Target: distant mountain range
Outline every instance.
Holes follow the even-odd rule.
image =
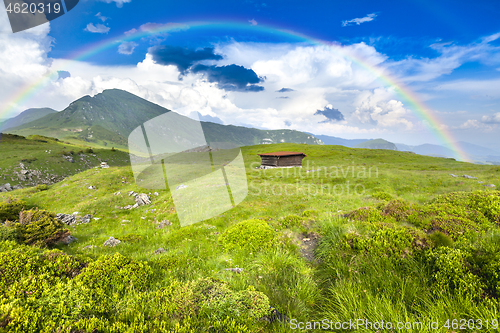
[[[125,91],[117,89],[110,89],[94,96],[85,96],[71,103],[67,108],[60,112],[49,108],[29,109],[15,117],[0,122],[0,128],[1,132],[27,136],[35,134],[56,138],[75,143],[84,143],[89,146],[127,148],[129,134],[138,126],[149,120],[171,111]],[[412,152],[423,155],[442,157],[455,157],[453,147],[429,144],[425,144],[413,146],[400,143],[394,143],[381,139],[345,139],[338,137],[308,133],[288,129],[276,130],[261,130],[253,128],[229,125],[224,125],[211,122],[202,121],[201,124],[208,142],[230,142],[239,146],[281,142],[296,143],[338,145],[354,148],[387,149]],[[465,142],[458,142],[461,147],[473,161],[480,163],[500,164],[500,152],[487,148]],[[178,131],[181,136],[181,129],[174,128],[170,131]],[[179,115],[183,119],[191,119],[186,117]]]
[[[322,140],[325,144],[338,145],[354,148],[387,149],[412,152],[416,154],[439,157],[455,157],[456,155],[451,147],[431,144],[414,145],[408,145],[400,143],[394,143],[381,139],[353,139],[355,140],[343,139],[338,137],[323,135],[313,135]],[[480,146],[461,141],[457,143],[469,157],[473,161],[477,163],[500,164],[500,151],[494,150]]]
[[[28,110],[16,117],[19,121],[17,126],[9,128],[3,132],[25,136],[36,134],[61,139],[71,142],[83,142],[97,146],[111,146],[119,148],[127,148],[129,135],[135,128],[152,119],[171,111],[125,91],[117,89],[110,89],[94,96],[85,96],[71,103],[67,108],[60,112],[52,112],[33,121],[24,115]],[[315,144],[322,143],[312,135],[294,130],[264,130],[228,125],[224,125],[207,122],[200,122],[208,142],[230,142],[239,146],[281,142]],[[182,129],[174,128],[169,130],[177,134],[182,140]],[[186,117],[178,115],[182,118],[191,119]]]
[[[398,149],[394,143],[378,138],[380,139],[369,140],[358,144],[354,146],[354,148],[358,148],[377,149],[398,150]]]
[[[4,131],[7,129],[16,127],[39,119],[45,116],[50,114],[57,113],[57,111],[50,108],[32,108],[25,111],[13,118],[0,120],[0,131]]]

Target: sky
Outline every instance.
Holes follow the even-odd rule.
[[[201,120],[266,129],[291,129],[345,138],[382,138],[394,142],[415,145],[426,143],[439,144],[462,141],[500,150],[500,2],[494,0],[454,1],[432,0],[339,1],[253,0],[235,1],[81,0],[71,11],[50,22],[22,32],[12,33],[6,13],[0,9],[0,119],[13,116],[31,107],[50,107],[61,111],[75,100],[85,95],[94,95],[110,88],[122,89],[184,115],[191,116],[199,112]]]

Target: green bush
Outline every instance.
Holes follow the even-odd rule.
[[[294,215],[290,215],[283,217],[279,220],[279,224],[284,228],[288,228],[301,226],[302,225],[304,221],[303,220],[300,216]]]
[[[90,153],[88,154],[93,153],[94,153],[93,149],[91,148],[87,148],[83,151],[86,153]]]
[[[409,216],[414,215],[414,205],[407,201],[402,199],[394,199],[387,203],[381,210],[384,215],[390,216],[394,218],[398,221],[403,222],[407,220]]]
[[[301,216],[306,218],[310,218],[316,215],[317,215],[317,211],[315,210],[304,210],[301,214]]]
[[[450,236],[453,240],[457,240],[469,235],[488,230],[492,225],[484,215],[480,212],[468,209],[458,205],[453,205],[449,203],[434,203],[423,206],[418,213],[418,217],[415,216],[409,221],[427,231],[439,231]]]
[[[438,247],[442,246],[451,247],[453,246],[453,240],[447,235],[439,231],[436,231],[429,235],[430,240],[434,243],[434,246]]]
[[[453,206],[461,207],[465,210],[471,210],[479,212],[492,222],[496,223],[500,223],[500,191],[477,191],[473,192],[457,192],[451,193],[437,197],[432,203],[444,203]]]
[[[377,199],[385,201],[389,201],[393,199],[393,196],[387,193],[388,192],[379,191],[374,193],[373,192],[372,197],[373,197]]]
[[[392,227],[384,226],[367,236],[351,233],[344,235],[343,243],[346,248],[361,252],[367,253],[373,255],[400,258],[404,258],[429,247],[429,243],[426,236],[422,232],[412,228],[402,227]]]
[[[15,228],[9,227],[5,225],[0,224],[0,242],[7,241],[16,241],[18,238],[17,232],[16,232]]]
[[[219,238],[219,241],[226,250],[241,249],[245,249],[255,251],[272,247],[275,239],[275,233],[266,222],[256,219],[251,219],[240,222],[226,230]]]
[[[18,199],[12,200],[9,198],[6,200],[8,201],[0,202],[0,221],[4,221],[8,220],[10,221],[14,221],[18,220],[19,216],[19,214],[26,204],[25,202]]]
[[[367,222],[375,223],[386,222],[393,222],[393,219],[382,214],[377,208],[373,207],[361,207],[361,208],[354,210],[344,216],[349,219],[362,221]]]
[[[436,287],[433,291],[438,294],[449,291],[453,291],[461,297],[472,300],[480,300],[483,296],[485,286],[480,277],[474,274],[471,265],[471,254],[464,250],[445,247],[439,247],[429,252],[428,257],[430,263],[433,270],[432,276],[435,282]]]
[[[49,189],[48,185],[44,184],[39,184],[41,185],[37,185],[36,188],[37,191],[45,191]]]
[[[22,211],[19,215],[19,222],[12,225],[12,227],[16,228],[20,241],[28,245],[43,246],[52,246],[60,242],[64,238],[70,235],[69,231],[65,228],[65,224],[56,218],[54,213],[43,210],[33,209],[35,210]]]

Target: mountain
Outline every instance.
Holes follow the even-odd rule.
[[[324,144],[329,145],[339,145],[347,147],[353,147],[358,144],[370,140],[368,139],[345,139],[337,137],[325,135],[315,135],[311,133],[308,133],[321,140]]]
[[[394,143],[387,141],[383,139],[379,138],[380,139],[377,139],[365,141],[354,146],[354,148],[358,148],[377,149],[398,150],[398,149]]]
[[[26,123],[8,130],[9,133],[25,136],[36,134],[61,139],[71,142],[80,142],[84,141],[88,144],[96,146],[113,146],[119,148],[127,148],[129,135],[135,128],[152,119],[171,111],[125,91],[117,89],[110,89],[94,96],[85,96],[71,103],[67,108],[60,112],[48,115],[33,122]],[[241,146],[265,143],[278,143],[282,142],[295,143],[320,144],[321,142],[312,135],[294,130],[261,130],[237,126],[216,124],[211,122],[200,122],[208,142],[231,142]],[[169,132],[182,139],[185,133],[182,128],[169,128]],[[196,121],[178,114],[178,119],[187,124],[188,128],[195,125]]]
[[[492,149],[473,144],[467,142],[459,141],[457,143],[462,150],[466,153],[470,155],[481,156],[500,156],[500,148],[499,146],[499,150],[492,150]]]
[[[0,131],[15,127],[24,125],[25,124],[39,119],[45,116],[50,114],[57,113],[57,111],[50,108],[32,108],[24,111],[15,117],[8,119],[4,119],[0,120]]]

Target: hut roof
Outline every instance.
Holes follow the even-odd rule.
[[[294,152],[282,151],[278,151],[280,152],[276,152],[259,154],[257,155],[262,156],[275,156],[279,157],[286,156],[294,156],[301,155],[306,156],[304,153],[300,152]]]

